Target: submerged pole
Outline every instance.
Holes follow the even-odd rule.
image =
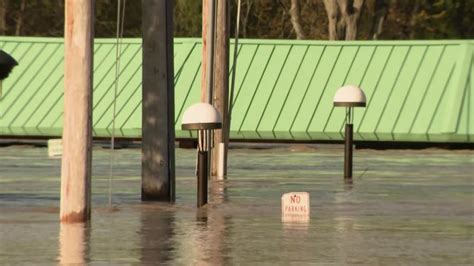
[[[58,259],[60,265],[87,265],[88,250],[90,235],[90,227],[89,223],[83,223],[69,224],[63,223],[60,225],[59,242],[59,255]]]
[[[93,28],[94,0],[65,0],[65,81],[64,94],[63,151],[61,169],[61,185],[60,220],[65,223],[84,222],[90,220],[91,179],[92,135],[92,95],[93,35]]]
[[[175,195],[175,167],[174,142],[175,138],[174,123],[174,81],[173,58],[173,0],[142,0],[143,46],[142,119],[142,200],[174,201]]]
[[[229,88],[229,32],[230,24],[229,5],[230,1],[226,0],[217,1],[216,32],[214,83],[214,106],[219,112],[223,120],[223,125],[222,129],[214,130],[214,143],[212,153],[212,159],[211,178],[214,180],[223,180],[226,175],[227,163],[227,154],[229,138],[229,133],[226,126],[228,114]]]

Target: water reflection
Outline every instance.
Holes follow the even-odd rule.
[[[162,206],[153,204],[146,205],[142,206],[141,217],[141,227],[138,234],[141,236],[141,246],[140,244],[141,252],[140,261],[144,264],[150,264],[148,263],[159,264],[168,262],[174,258],[172,254],[174,250],[173,240],[175,235],[175,217],[174,212],[162,208]]]
[[[353,189],[353,184],[354,186],[353,179],[344,179],[344,189],[345,191],[349,191]]]
[[[334,214],[335,214],[334,221],[335,232],[342,233],[341,237],[345,238],[343,234],[353,230],[354,224],[354,216],[350,210],[355,202],[352,192],[353,187],[353,183],[352,179],[344,179],[343,191],[336,192],[335,197],[335,202],[336,206]]]
[[[223,265],[228,264],[227,257],[228,259],[229,250],[226,244],[226,240],[229,236],[228,228],[229,230],[230,217],[227,217],[214,206],[209,205],[204,208],[197,210],[196,216],[195,237],[195,248],[194,253],[196,256],[194,263],[202,264],[201,263],[216,265]]]
[[[75,223],[71,224],[61,223],[60,227],[59,242],[59,256],[58,260],[61,265],[82,264],[86,264],[88,256],[89,251],[90,235],[90,225],[87,223]]]
[[[352,210],[355,205],[355,199],[353,196],[353,183],[352,179],[344,179],[343,191],[340,191],[335,194],[335,206],[334,219],[332,223],[334,228],[333,233],[333,240],[336,247],[337,261],[342,264],[357,262],[358,258],[358,254],[353,254],[354,246],[357,245],[360,247],[362,243],[358,241],[353,241],[360,238],[359,232],[355,228],[357,224],[357,216],[352,214]]]
[[[222,181],[211,181],[210,184],[210,202],[214,204],[219,204],[226,203],[228,200],[227,189],[225,181],[221,180]]]

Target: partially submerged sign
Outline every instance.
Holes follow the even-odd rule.
[[[309,193],[305,192],[292,192],[283,194],[282,199],[281,197],[282,203],[282,221],[287,222],[305,222],[309,221],[310,217],[310,206]]]
[[[62,155],[62,139],[51,139],[49,140],[48,141],[48,156],[51,158],[60,158]]]

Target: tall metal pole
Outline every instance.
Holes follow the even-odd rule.
[[[173,0],[142,0],[143,46],[142,118],[142,200],[174,201],[175,195],[175,167],[174,142],[175,138],[174,123],[174,81],[173,58]]]
[[[92,80],[94,21],[94,0],[65,0],[65,71],[63,139],[63,151],[61,169],[61,185],[60,218],[61,222],[65,223],[84,222],[90,220],[91,180],[92,136]]]
[[[221,180],[226,176],[227,160],[227,150],[229,138],[229,133],[226,125],[227,121],[229,89],[229,36],[230,24],[229,5],[230,1],[226,0],[217,1],[216,35],[215,56],[214,91],[214,105],[221,115],[223,121],[223,125],[222,129],[214,130],[214,144],[212,152],[212,159],[211,178],[214,180]]]

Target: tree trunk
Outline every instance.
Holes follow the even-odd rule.
[[[342,18],[345,22],[346,26],[345,39],[348,40],[357,40],[358,26],[359,20],[364,2],[364,0],[338,0],[338,2]]]
[[[20,36],[23,24],[23,16],[26,5],[26,0],[22,0],[20,8],[19,16],[18,14],[17,20],[15,34],[16,36]]]
[[[385,20],[388,10],[388,3],[386,3],[386,0],[374,0],[373,13],[373,18],[371,30],[371,35],[373,40],[377,40],[379,37],[383,30],[383,24]]]
[[[324,0],[324,4],[327,14],[328,18],[328,22],[329,40],[337,40],[339,39],[338,30],[338,23],[339,11],[338,6],[336,0]]]
[[[409,39],[415,39],[416,35],[416,29],[415,27],[418,21],[418,14],[420,7],[420,0],[414,0],[414,5],[409,25],[410,25],[410,30]]]
[[[300,23],[300,15],[299,0],[291,0],[291,7],[289,11],[289,12],[291,16],[291,22],[295,31],[297,39],[299,40],[304,39],[306,38],[304,32]]]
[[[342,17],[340,13],[339,15],[339,19],[337,23],[337,39],[340,40],[344,40],[346,35],[346,26],[347,28],[346,22]]]
[[[242,23],[241,27],[242,31],[242,37],[245,38],[247,37],[247,26],[248,20],[250,13],[253,1],[247,0],[246,3],[246,10],[245,14],[242,18]]]
[[[8,11],[8,0],[0,0],[0,35],[6,35],[7,29],[6,18]]]

